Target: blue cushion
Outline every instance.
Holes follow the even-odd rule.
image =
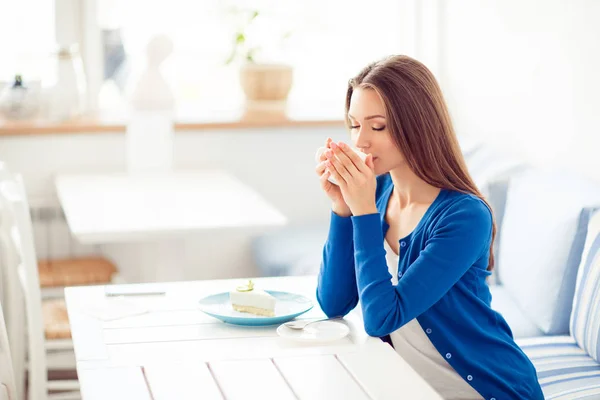
[[[537,371],[539,381],[546,399],[600,399],[600,364],[587,355],[585,351],[580,348],[570,336],[545,336],[547,337],[518,340],[517,342],[533,363]]]
[[[474,181],[490,205],[493,211],[496,223],[497,233],[493,248],[496,263],[496,267],[493,274],[489,279],[493,282],[500,283],[498,276],[500,234],[502,227],[502,219],[504,211],[509,178],[529,168],[529,165],[515,155],[499,149],[493,146],[474,139],[466,138],[461,138],[461,148],[469,171]]]
[[[493,309],[501,314],[507,322],[510,327],[514,337],[519,338],[534,337],[543,335],[543,332],[520,310],[518,305],[506,290],[500,285],[492,285],[490,288],[492,296],[492,301],[491,305]]]
[[[494,281],[497,284],[502,284],[498,277],[499,254],[500,242],[500,237],[505,209],[507,193],[509,184],[509,177],[492,180],[480,189],[490,205],[494,215],[496,226],[496,237],[493,246],[493,250],[495,258]]]
[[[313,272],[309,269],[307,260],[320,260],[324,243],[326,241],[328,225],[308,226],[286,227],[260,236],[254,239],[251,244],[254,261],[258,268],[261,276],[281,276],[310,274],[318,272],[319,265],[318,261]]]
[[[585,350],[595,361],[600,361],[600,212],[591,209],[586,212],[592,215],[588,227],[587,236],[578,274],[570,326],[571,334],[581,348]]]
[[[500,244],[498,272],[501,282],[525,314],[546,334],[565,334],[569,332],[569,321],[577,272],[587,229],[587,221],[580,221],[581,210],[589,205],[600,204],[600,187],[579,177],[565,173],[531,169],[510,179],[500,239]]]

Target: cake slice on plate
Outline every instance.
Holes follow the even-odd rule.
[[[249,313],[261,316],[273,317],[276,314],[274,313],[276,301],[275,297],[260,289],[256,289],[253,282],[250,280],[247,285],[238,286],[235,290],[229,291],[230,299],[233,309],[239,312]]]

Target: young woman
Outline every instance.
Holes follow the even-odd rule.
[[[321,307],[329,317],[345,315],[355,307],[360,300],[366,332],[372,336],[389,338],[396,351],[446,399],[544,399],[534,366],[513,340],[512,333],[502,316],[490,308],[491,296],[486,280],[494,264],[492,245],[495,235],[495,226],[491,210],[467,171],[440,88],[430,71],[420,62],[405,56],[393,56],[368,66],[349,82],[346,100],[346,114],[354,147],[368,154],[364,162],[344,143],[325,142],[327,149],[316,169],[322,188],[332,201],[331,223],[319,276],[317,297]],[[327,180],[332,175],[339,185]]]

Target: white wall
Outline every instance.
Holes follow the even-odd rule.
[[[176,169],[225,169],[252,187],[286,216],[290,226],[296,226],[328,223],[329,203],[320,190],[318,179],[314,172],[314,151],[330,136],[336,140],[348,140],[344,127],[336,128],[298,128],[176,132],[174,162]],[[0,157],[12,170],[23,174],[29,196],[35,201],[55,198],[54,177],[58,173],[103,172],[126,171],[125,134],[111,134],[49,135],[0,138]],[[261,232],[247,230],[214,233],[185,238],[186,268],[188,278],[214,278],[254,275],[256,271],[250,256],[250,239]],[[103,251],[116,260],[128,279],[140,279],[139,271],[148,260],[153,258],[156,248],[150,244],[103,246]]]
[[[438,45],[441,57],[439,61],[440,77],[458,133],[482,137],[493,143],[518,151],[534,162],[542,164],[557,164],[582,172],[600,181],[600,158],[597,154],[600,149],[600,45],[600,2],[593,0],[440,0],[441,33]]]
[[[285,214],[291,224],[314,223],[322,220],[323,207],[327,207],[327,202],[320,192],[314,169],[314,156],[316,148],[322,145],[329,135],[337,140],[349,140],[345,128],[304,128],[200,131],[176,132],[174,163],[176,169],[217,168],[229,171],[257,190]],[[104,134],[52,135],[5,137],[0,139],[0,157],[12,170],[23,174],[29,195],[34,198],[51,198],[55,196],[53,178],[57,173],[90,172],[112,172],[125,171],[125,137],[122,133]]]

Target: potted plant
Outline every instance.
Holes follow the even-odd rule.
[[[232,51],[225,64],[240,62],[240,83],[246,98],[245,107],[245,118],[285,118],[285,111],[288,97],[293,81],[293,67],[284,63],[277,63],[264,61],[266,47],[271,46],[281,47],[291,36],[291,31],[279,32],[263,18],[259,10],[235,10],[241,21],[236,30],[234,36]]]

